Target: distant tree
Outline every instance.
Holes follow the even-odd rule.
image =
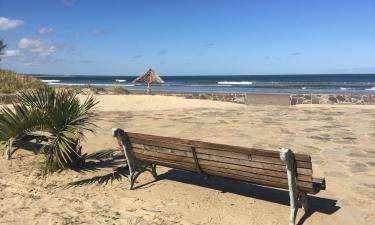
[[[7,46],[6,43],[5,45],[2,39],[0,39],[0,56],[3,55],[6,53],[3,51]],[[0,61],[1,61],[1,57],[0,57]]]

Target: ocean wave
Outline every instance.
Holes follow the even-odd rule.
[[[41,80],[42,82],[49,83],[58,83],[61,81],[59,80]]]
[[[234,85],[226,84],[220,84],[216,85],[202,84],[203,85],[198,84],[196,85],[185,85],[183,86],[198,87],[230,87]]]
[[[126,80],[119,79],[115,79],[116,82],[121,83],[126,82]]]
[[[61,86],[94,86],[109,87],[115,85],[111,83],[112,84],[90,84],[74,83],[56,83],[52,82],[47,84],[50,84],[48,85]],[[136,85],[133,84],[123,84],[119,86],[128,87],[132,87]]]
[[[238,82],[232,81],[220,81],[216,83],[219,83],[217,84],[224,85],[252,85],[253,83],[254,82],[248,81],[242,81]]]
[[[370,87],[372,88],[364,89],[366,90],[375,91],[375,87]]]

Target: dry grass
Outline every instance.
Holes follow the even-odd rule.
[[[34,77],[22,75],[12,71],[4,70],[0,70],[0,93],[14,93],[21,90],[26,89],[35,88],[39,88],[45,86],[46,86],[43,82],[38,79]]]
[[[67,87],[67,89],[70,89],[74,91],[79,94],[97,94],[106,93],[106,90],[104,88],[100,87],[93,86],[88,84],[89,85],[77,86]]]
[[[110,89],[110,91],[114,93],[115,94],[130,94],[130,91],[126,89],[122,86],[117,84],[114,84]]]

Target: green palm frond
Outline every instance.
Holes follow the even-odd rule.
[[[86,131],[93,132],[95,127],[93,120],[96,116],[93,109],[98,102],[90,95],[82,104],[79,100],[75,92],[63,89],[56,89],[49,87],[39,89],[22,91],[17,96],[19,103],[13,106],[15,110],[5,107],[2,111],[0,117],[0,140],[17,140],[25,134],[34,131],[41,131],[49,133],[49,142],[41,149],[46,158],[45,167],[46,172],[51,172],[57,169],[63,169],[72,166],[76,160],[81,160],[80,145],[80,140],[83,138]]]

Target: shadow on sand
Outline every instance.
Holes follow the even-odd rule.
[[[202,176],[198,174],[186,171],[175,169],[171,169],[165,173],[158,176],[158,180],[172,180],[178,182],[214,189],[226,193],[226,192],[271,202],[283,205],[289,206],[289,191],[240,182],[218,177],[210,177],[206,179]],[[123,155],[118,152],[111,150],[104,150],[106,151],[97,152],[86,156],[86,163],[84,167],[76,170],[79,172],[93,172],[103,168],[113,168],[113,172],[105,175],[98,176],[69,183],[68,186],[81,186],[96,183],[106,185],[115,181],[121,182],[124,177],[124,185],[127,185],[127,177],[129,173]],[[337,200],[318,197],[316,196],[309,195],[309,211],[301,218],[297,224],[302,225],[313,213],[317,212],[330,215],[341,209],[336,205]],[[157,181],[152,179],[152,181],[139,185],[134,188],[146,188]]]
[[[129,172],[126,167],[126,162],[122,154],[119,154],[119,152],[114,150],[104,150],[102,151],[96,152],[85,156],[85,163],[82,167],[73,169],[77,172],[82,173],[95,172],[107,168],[112,168],[113,172],[104,175],[100,175],[96,176],[90,178],[68,183],[67,187],[76,186],[81,186],[96,183],[106,185],[115,181],[121,182],[124,177],[126,183]]]
[[[218,177],[211,177],[207,179],[197,174],[190,172],[174,169],[172,169],[167,172],[158,176],[159,180],[165,179],[210,188],[226,193],[226,192],[240,195],[288,206],[290,205],[289,198],[289,192],[287,191],[268,187],[260,186],[253,184],[240,182]],[[340,207],[336,205],[337,200],[318,197],[316,196],[309,195],[308,202],[309,200],[309,210],[300,220],[297,224],[300,225],[304,223],[313,213],[317,212],[330,215],[334,213],[340,209]]]

